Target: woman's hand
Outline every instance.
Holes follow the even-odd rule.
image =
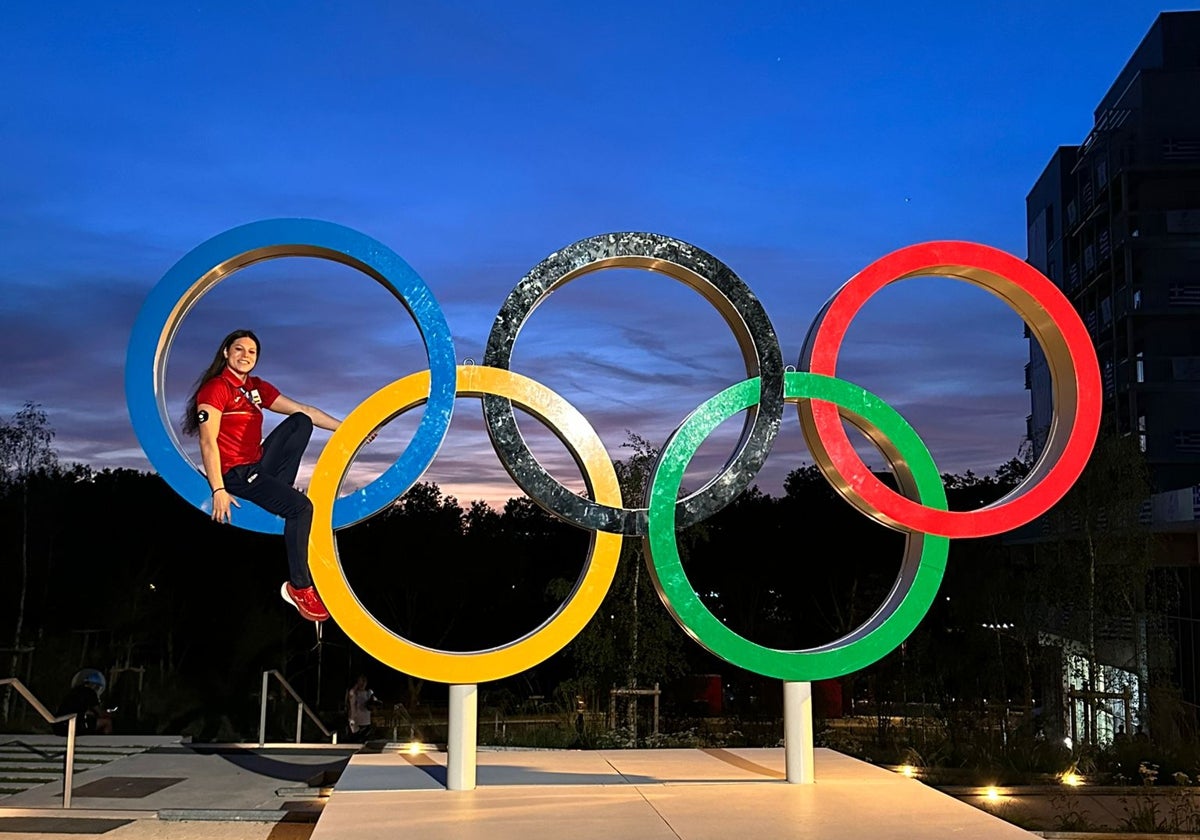
[[[240,505],[234,497],[224,488],[220,488],[213,493],[212,500],[212,517],[215,522],[226,524],[230,522],[231,510],[231,505],[240,508]]]

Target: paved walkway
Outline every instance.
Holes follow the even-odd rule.
[[[299,745],[186,745],[176,738],[141,744],[141,749],[75,775],[72,808],[63,812],[61,770],[56,781],[0,799],[0,840],[23,836],[43,840],[91,835],[120,840],[157,837],[172,840],[303,840],[310,835],[323,803],[322,786],[336,778],[359,746]],[[35,751],[62,750],[63,738],[0,735],[0,742],[20,741]],[[104,744],[115,755],[130,745],[120,739],[91,736],[79,739],[80,750]]]
[[[62,779],[65,750],[65,738],[47,735],[0,735],[0,803],[8,796]],[[122,737],[109,737],[81,736],[77,740],[74,762],[76,779],[84,779],[84,774],[114,760],[134,755],[155,747],[180,745],[180,737],[148,736]]]

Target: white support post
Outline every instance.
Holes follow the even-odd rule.
[[[808,682],[793,682],[785,681],[783,685],[784,695],[784,728],[786,781],[792,784],[810,784],[815,782],[815,759],[814,755],[812,685]]]
[[[478,696],[477,685],[449,685],[449,709],[447,751],[447,790],[473,790],[476,786],[476,759]]]
[[[259,747],[265,746],[266,721],[267,717],[267,704],[269,671],[264,671],[262,675],[262,679],[260,715],[259,738]]]
[[[296,732],[295,739],[295,743],[299,744],[302,740],[302,730],[303,722],[304,706],[302,702],[297,701]]]
[[[68,722],[68,729],[66,751],[64,761],[64,777],[63,808],[68,810],[71,806],[73,779],[73,774],[76,742],[77,720],[77,715],[70,718]]]

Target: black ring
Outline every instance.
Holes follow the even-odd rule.
[[[748,377],[760,377],[761,392],[758,407],[748,411],[738,445],[720,473],[700,489],[678,502],[677,527],[684,527],[703,520],[733,501],[750,485],[769,454],[780,427],[784,401],[783,363],[778,339],[763,306],[747,285],[724,263],[698,247],[659,234],[636,232],[621,232],[594,236],[574,243],[548,256],[525,275],[502,305],[490,333],[482,364],[509,370],[513,347],[524,321],[550,293],[574,279],[605,268],[641,268],[666,275],[687,285],[712,303],[732,329],[742,351]],[[647,532],[647,509],[612,508],[582,497],[555,480],[532,455],[518,428],[510,399],[486,394],[481,401],[490,439],[502,464],[521,489],[546,510],[580,527],[625,535],[644,536]]]

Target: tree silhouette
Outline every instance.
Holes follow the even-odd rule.
[[[38,474],[54,472],[58,466],[57,454],[52,447],[54,432],[44,411],[36,403],[26,402],[23,408],[14,414],[11,421],[0,425],[0,490],[6,493],[15,493],[19,498],[19,570],[11,657],[9,673],[17,673],[24,640],[24,629],[29,577],[30,510],[32,487]],[[11,701],[11,686],[6,686],[0,704],[0,718],[8,721]]]

